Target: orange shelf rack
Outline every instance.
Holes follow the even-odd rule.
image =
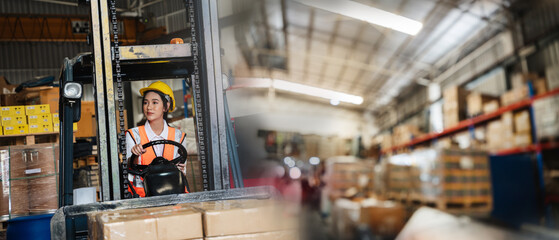
[[[400,149],[404,149],[410,147],[433,140],[438,138],[465,130],[472,126],[487,122],[500,116],[506,112],[513,111],[529,107],[532,105],[535,100],[557,95],[559,95],[559,87],[546,93],[534,96],[529,99],[522,100],[516,103],[504,106],[493,112],[485,114],[472,118],[464,120],[452,127],[445,129],[441,132],[437,133],[430,133],[414,139],[407,143],[389,148],[381,151],[382,154],[390,153]],[[502,155],[525,152],[536,151],[538,148],[543,146],[548,147],[553,146],[553,148],[559,147],[557,144],[552,143],[550,144],[537,144],[526,147],[516,148],[500,151],[495,154]]]

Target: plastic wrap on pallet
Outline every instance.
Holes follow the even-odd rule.
[[[56,240],[76,238],[77,235],[70,234],[78,234],[70,229],[66,229],[67,222],[74,224],[70,221],[74,219],[77,221],[87,221],[87,215],[109,210],[110,211],[118,211],[127,209],[148,208],[173,205],[184,203],[188,203],[223,200],[244,199],[280,199],[280,194],[276,189],[271,187],[252,187],[250,188],[219,190],[204,192],[198,192],[186,194],[181,194],[142,198],[121,200],[105,202],[99,202],[73,206],[66,206],[58,209],[51,220],[51,238]],[[84,231],[88,229],[73,229],[76,231]]]
[[[444,208],[449,204],[458,204],[465,208],[474,203],[480,203],[486,206],[491,206],[491,184],[489,174],[488,156],[486,152],[475,150],[456,149],[428,149],[416,150],[409,154],[398,155],[391,158],[391,164],[409,167],[409,180],[411,184],[410,190],[405,193],[407,193],[406,200],[422,202],[423,203],[432,203],[438,207]],[[394,171],[390,171],[390,175],[399,174]]]
[[[551,97],[543,98],[535,100],[533,104],[534,115],[536,134],[539,139],[554,138],[559,136],[559,124],[557,124],[559,121],[559,96],[553,96]]]
[[[9,151],[7,148],[0,149],[0,171],[1,191],[0,214],[1,215],[6,217],[9,213],[9,195],[10,191],[9,186]]]
[[[29,209],[30,213],[36,213],[53,212],[58,208],[57,181],[58,176],[56,175],[49,176],[36,178],[28,179],[29,199]]]
[[[231,235],[227,236],[211,237],[207,237],[203,239],[207,240],[252,240],[256,239],[261,240],[297,240],[301,239],[297,231],[276,231],[274,232],[267,232],[247,234]]]

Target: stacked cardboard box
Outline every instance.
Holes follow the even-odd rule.
[[[530,96],[529,89],[527,85],[523,85],[521,86],[513,89],[501,95],[501,105],[504,106],[510,105],[529,98]]]
[[[492,100],[483,104],[483,113],[490,113],[498,110],[500,106],[499,104],[499,100]]]
[[[409,142],[414,138],[417,137],[423,133],[419,130],[418,126],[411,124],[403,124],[405,125],[400,125],[395,127],[393,131],[393,143],[396,145],[400,145],[405,144]]]
[[[238,239],[299,239],[296,231],[297,223],[294,218],[284,216],[280,202],[269,200],[229,200],[223,201],[188,203],[170,206],[152,208],[132,209],[92,213],[88,215],[89,239],[211,239],[215,240]]]
[[[393,140],[392,135],[388,134],[384,134],[382,135],[381,135],[379,140],[380,140],[381,149],[383,150],[387,150],[393,147]]]
[[[520,147],[527,146],[531,144],[532,144],[532,134],[531,127],[530,114],[528,110],[524,110],[516,113],[514,113],[514,124],[515,128],[514,139],[514,143],[515,147]]]
[[[467,113],[466,104],[466,100],[468,93],[466,90],[460,87],[448,87],[443,93],[444,104],[443,105],[443,115],[444,127],[446,128],[454,126],[466,118]]]
[[[475,150],[454,149],[433,149],[417,150],[409,155],[412,166],[410,172],[410,178],[412,185],[412,190],[410,194],[410,200],[428,203],[430,202],[435,203],[437,207],[445,209],[449,204],[459,204],[466,208],[470,207],[474,203],[484,204],[486,207],[490,207],[492,201],[491,194],[491,184],[489,174],[489,168],[488,155],[486,152]]]
[[[356,195],[367,196],[373,194],[374,164],[372,161],[360,161],[351,157],[345,158],[335,158],[327,160],[325,177],[326,181],[326,188],[331,199],[335,199],[341,197],[352,197]]]
[[[396,200],[407,199],[411,190],[412,184],[410,180],[410,167],[408,162],[402,161],[408,157],[408,154],[397,154],[399,155],[392,156],[389,163],[387,167],[388,176],[387,177],[387,198]]]
[[[499,99],[496,97],[483,94],[476,92],[471,92],[467,97],[467,115],[470,117],[476,116],[485,113],[484,110],[484,105],[488,103]]]

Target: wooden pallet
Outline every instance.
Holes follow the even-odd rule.
[[[492,208],[492,199],[490,196],[480,197],[473,197],[447,198],[442,197],[438,198],[427,198],[418,196],[414,196],[409,199],[408,203],[418,206],[427,206],[444,210],[456,211],[460,212],[462,211],[469,212],[467,211],[485,212],[485,211],[489,212]]]
[[[59,138],[60,134],[57,132],[50,132],[46,133],[25,134],[11,135],[1,135],[0,138],[0,142],[6,142],[10,144],[1,144],[4,145],[33,145],[37,143],[38,142],[52,142],[59,143]]]

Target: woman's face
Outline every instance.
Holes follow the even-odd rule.
[[[167,106],[167,108],[164,107],[163,102],[159,94],[158,94],[154,92],[149,92],[145,95],[143,105],[143,112],[148,121],[158,120],[156,119],[163,118],[164,111],[170,106]]]

